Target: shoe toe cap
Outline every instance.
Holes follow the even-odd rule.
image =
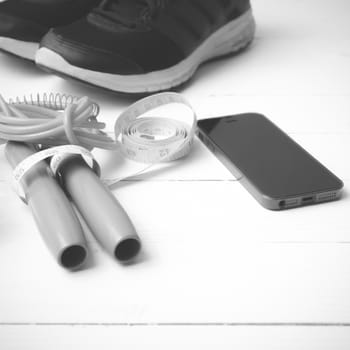
[[[131,75],[144,73],[143,69],[136,63],[120,54],[106,50],[96,45],[94,41],[89,42],[89,38],[88,33],[83,40],[77,40],[67,35],[59,28],[55,29],[52,29],[45,35],[40,44],[40,47],[44,47],[57,53],[71,65],[84,69],[93,71],[118,75]]]

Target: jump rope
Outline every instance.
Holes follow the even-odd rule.
[[[172,161],[186,156],[190,151],[193,143],[196,127],[196,114],[187,100],[178,93],[167,92],[150,96],[140,100],[130,106],[116,118],[113,137],[107,132],[105,123],[98,120],[100,109],[98,104],[87,97],[80,98],[58,94],[47,94],[26,98],[6,101],[0,96],[0,143],[6,143],[5,149],[6,157],[14,169],[13,174],[14,189],[23,201],[29,205],[42,237],[60,265],[69,269],[77,269],[83,265],[88,255],[88,249],[81,224],[70,203],[76,206],[82,218],[88,225],[92,233],[105,249],[119,261],[128,261],[136,256],[141,246],[141,241],[129,217],[108,188],[118,182],[145,172],[158,163]],[[110,180],[100,179],[100,169],[98,163],[90,151],[95,148],[121,152],[128,159],[145,164],[141,169],[126,176]],[[150,117],[144,115],[162,106],[179,103],[188,109],[190,122],[164,117]]]

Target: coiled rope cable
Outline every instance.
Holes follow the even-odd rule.
[[[136,173],[115,180],[106,180],[107,185],[111,185],[122,179],[142,173],[156,163],[178,159],[189,153],[192,145],[196,126],[196,116],[190,104],[180,94],[171,92],[153,95],[140,100],[130,106],[117,118],[114,129],[115,138],[110,137],[105,130],[106,124],[97,120],[100,110],[98,104],[86,97],[79,98],[60,94],[46,94],[28,98],[14,100],[7,102],[0,96],[0,143],[15,141],[40,145],[44,148],[50,147],[38,153],[20,163],[14,171],[15,180],[19,183],[21,178],[30,168],[43,159],[64,154],[80,154],[85,157],[93,159],[89,151],[95,147],[110,150],[120,150],[127,157],[135,161],[150,164]],[[142,116],[146,113],[161,106],[173,103],[184,104],[191,112],[192,122],[188,124],[174,119]],[[160,139],[156,139],[155,135],[162,135]],[[77,146],[64,147],[69,144]]]

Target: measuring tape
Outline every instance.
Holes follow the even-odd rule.
[[[161,93],[141,100],[133,104],[120,115],[116,122],[114,130],[117,139],[121,138],[123,152],[129,159],[140,162],[147,163],[157,163],[165,160],[169,161],[181,158],[189,153],[192,145],[196,128],[196,116],[192,107],[182,95],[175,93]],[[188,125],[184,123],[173,119],[165,118],[153,118],[155,117],[141,118],[142,115],[161,106],[172,103],[178,103],[187,106],[191,113],[191,123]],[[165,138],[161,140],[156,140],[152,137],[158,134]]]
[[[103,180],[107,185],[111,186],[121,180],[141,174],[159,162],[172,161],[185,156],[189,153],[193,144],[197,121],[195,112],[192,107],[184,97],[177,93],[168,92],[150,96],[140,100],[128,107],[118,118],[114,126],[115,142],[111,148],[109,143],[108,149],[120,150],[126,157],[134,161],[149,164],[138,171],[123,177],[111,180]],[[46,149],[38,152],[27,158],[18,164],[13,173],[14,185],[17,194],[25,201],[25,195],[21,185],[21,181],[26,173],[34,166],[41,161],[51,158],[50,168],[55,175],[62,161],[70,155],[75,154],[81,155],[92,169],[99,174],[99,168],[97,163],[90,151],[83,147],[76,145],[64,145]],[[164,105],[172,104],[177,103],[186,106],[190,113],[191,122],[188,124],[174,119],[155,117],[143,117],[144,114]]]

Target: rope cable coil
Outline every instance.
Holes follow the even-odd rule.
[[[150,168],[156,163],[178,159],[188,154],[192,148],[196,125],[196,116],[192,107],[180,94],[167,92],[150,96],[140,100],[130,106],[117,118],[114,129],[115,138],[110,137],[105,131],[105,123],[99,122],[97,118],[100,110],[98,104],[85,97],[79,98],[67,95],[51,94],[38,95],[27,98],[11,100],[7,103],[0,95],[0,144],[9,141],[16,141],[42,145],[45,149],[24,160],[14,170],[15,189],[22,199],[25,199],[20,184],[22,178],[30,168],[42,160],[51,158],[51,168],[55,174],[63,159],[71,154],[81,154],[88,164],[96,170],[96,162],[89,151],[95,147],[110,150],[119,150],[128,158],[137,162],[149,164],[138,171],[123,177],[111,180],[103,180],[106,184],[110,186],[124,179],[141,174]],[[172,103],[184,104],[191,111],[192,123],[188,124],[174,119],[153,117],[143,117],[144,114],[157,108]],[[162,137],[157,140],[156,135]]]

